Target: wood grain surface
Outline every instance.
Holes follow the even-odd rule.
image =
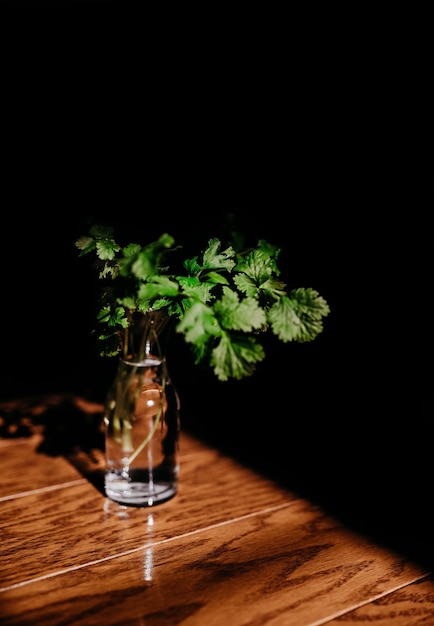
[[[179,493],[169,502],[150,508],[126,508],[109,501],[87,473],[103,474],[101,450],[73,450],[68,456],[41,453],[42,432],[23,437],[0,438],[0,468],[1,542],[0,565],[0,623],[5,626],[119,625],[174,626],[302,626],[370,624],[385,626],[434,625],[434,581],[429,571],[406,556],[378,544],[351,529],[321,507],[271,481],[183,432],[180,444],[181,469]]]

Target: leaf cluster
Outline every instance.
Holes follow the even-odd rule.
[[[277,261],[282,250],[262,239],[254,247],[239,251],[234,243],[224,248],[219,238],[210,239],[207,246],[200,254],[176,263],[181,249],[170,234],[164,233],[156,240],[144,245],[132,243],[122,247],[115,239],[113,227],[94,224],[87,235],[74,242],[81,256],[93,253],[99,278],[102,282],[100,306],[97,316],[101,356],[113,356],[120,353],[119,330],[128,326],[128,313],[132,311],[166,310],[176,323],[175,327],[193,351],[196,363],[208,363],[219,380],[240,379],[253,374],[257,364],[266,357],[261,339],[267,331],[283,342],[311,342],[323,329],[323,320],[330,312],[328,304],[313,288],[299,288],[288,291],[281,279]]]

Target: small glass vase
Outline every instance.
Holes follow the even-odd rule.
[[[149,507],[169,500],[177,493],[179,470],[178,449],[180,426],[180,404],[178,395],[170,380],[165,357],[170,328],[170,318],[163,311],[151,311],[144,313],[130,311],[129,326],[122,331],[121,341],[122,353],[115,378],[106,397],[104,414],[106,467],[105,474],[105,493],[108,498],[123,505],[139,507]]]

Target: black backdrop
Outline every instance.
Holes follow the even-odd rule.
[[[249,82],[229,81],[222,93],[202,76],[200,98],[193,96],[192,83],[176,83],[169,99],[149,95],[146,108],[139,89],[132,90],[102,54],[78,61],[76,43],[55,64],[61,32],[53,48],[35,56],[29,48],[23,62],[10,69],[2,167],[0,398],[4,399],[58,391],[75,392],[101,402],[115,365],[98,359],[93,340],[95,282],[73,244],[84,233],[87,215],[134,233],[168,231],[195,244],[220,230],[224,214],[235,210],[246,229],[282,246],[282,271],[288,287],[314,286],[332,307],[322,335],[310,345],[267,343],[267,358],[251,380],[221,383],[194,367],[183,345],[174,342],[168,355],[172,377],[181,395],[183,426],[280,481],[314,497],[355,524],[431,559],[432,411],[431,321],[432,279],[432,183],[427,163],[416,163],[412,145],[397,129],[398,117],[375,87],[375,106],[343,68],[335,73],[317,56],[309,66],[295,67],[283,85],[281,75],[264,72],[258,88],[257,64]],[[114,92],[124,94],[124,107],[113,106]]]

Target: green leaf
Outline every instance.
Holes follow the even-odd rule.
[[[82,251],[81,256],[82,254],[86,254],[96,249],[96,242],[94,238],[86,236],[83,236],[76,240],[75,245],[78,249]]]
[[[228,288],[224,288],[222,298],[214,304],[214,310],[223,327],[230,330],[238,330],[246,332],[250,332],[254,329],[259,329],[266,324],[266,317],[264,312],[255,299],[251,298],[245,298],[240,301],[238,294],[234,291]]]
[[[157,273],[158,268],[157,263],[157,258],[155,258],[153,251],[145,250],[141,250],[134,260],[131,266],[131,271],[133,275],[142,280],[146,280],[153,276]]]
[[[151,300],[154,298],[164,296],[169,296],[174,297],[178,295],[179,291],[178,283],[166,276],[151,276],[149,282],[140,285],[138,292],[138,299],[144,299]]]
[[[196,277],[182,277],[178,276],[177,279],[182,293],[184,297],[190,298],[195,301],[199,301],[205,304],[212,300],[212,295],[211,290],[214,285],[206,282],[202,282]]]
[[[201,278],[202,280],[205,276],[207,282],[212,284],[216,284],[229,285],[229,281],[226,277],[219,273],[215,271],[209,271],[202,275]]]
[[[263,348],[254,337],[247,335],[234,338],[225,333],[221,338],[217,346],[213,349],[210,362],[214,369],[214,372],[220,381],[225,381],[230,378],[241,379],[245,377],[250,376],[255,372],[256,364],[264,359],[265,353]]]
[[[252,279],[255,284],[259,285],[263,283],[274,273],[276,273],[276,267],[275,258],[279,251],[272,246],[255,249],[246,255],[246,257],[238,262],[236,270],[242,272]]]
[[[246,274],[242,273],[236,273],[233,278],[236,287],[243,293],[250,297],[257,298],[258,296],[258,288],[256,283],[252,277]]]
[[[133,310],[136,308],[137,304],[135,299],[131,296],[126,296],[122,298],[119,297],[117,300],[117,304],[121,305],[124,315],[127,310]]]
[[[198,262],[198,257],[196,256],[191,259],[188,259],[183,262],[183,266],[186,270],[189,275],[191,276],[195,276],[199,275],[201,268],[201,267]]]
[[[290,297],[286,296],[272,306],[268,315],[268,319],[274,332],[278,338],[284,342],[292,341],[305,342],[313,340],[323,329],[322,319],[329,314],[330,309],[326,301],[314,290],[310,288],[306,289],[301,288],[290,291]]]
[[[224,269],[230,271],[235,267],[236,263],[234,259],[235,255],[235,252],[232,247],[228,247],[225,251],[220,252],[221,243],[219,239],[215,238],[209,241],[208,246],[203,255],[203,269]]]
[[[124,257],[120,263],[120,271],[121,275],[127,277],[131,274],[140,280],[145,281],[161,272],[161,265],[164,254],[174,243],[174,238],[167,233],[162,235],[155,241],[143,247],[141,247],[136,244],[130,244],[124,248],[123,253]]]
[[[265,301],[276,300],[286,294],[285,289],[287,285],[276,277],[281,273],[277,269],[276,262],[276,258],[280,250],[262,241],[262,247],[254,250],[247,255],[243,260],[238,262],[237,268],[237,272],[234,276],[234,281],[239,290],[247,295],[257,299],[265,297]]]
[[[193,352],[196,358],[196,363],[200,362],[206,354],[209,343],[216,337],[221,334],[221,330],[211,309],[207,306],[199,302],[196,302],[185,310],[183,317],[176,327],[177,332],[183,334],[186,342],[192,344]]]
[[[97,321],[102,324],[105,324],[109,327],[120,327],[124,328],[128,327],[128,322],[126,314],[124,307],[119,307],[113,308],[105,306],[98,312],[97,317]]]
[[[113,260],[115,257],[117,252],[121,250],[120,246],[112,239],[104,239],[96,241],[96,248],[98,257],[102,260]]]
[[[99,346],[99,352],[100,356],[105,357],[112,357],[116,356],[120,353],[121,349],[120,339],[117,332],[112,332],[110,333],[106,333],[100,334],[97,338],[97,342]]]
[[[131,259],[135,259],[133,258],[137,257],[141,250],[141,245],[132,243],[123,248],[123,254],[126,259],[130,258]]]
[[[99,278],[103,279],[108,277],[112,279],[114,279],[118,276],[119,272],[119,266],[116,262],[106,261],[101,269],[99,273]]]

